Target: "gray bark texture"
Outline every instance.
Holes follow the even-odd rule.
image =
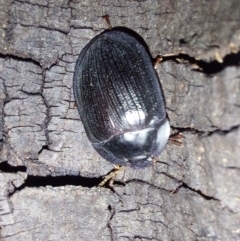
[[[218,0],[214,1],[196,0],[157,0],[90,1],[70,0],[0,0],[0,183],[0,240],[13,241],[39,240],[122,241],[191,241],[240,240],[240,60],[240,0]],[[157,70],[165,96],[168,114],[173,132],[181,132],[184,136],[182,146],[168,145],[151,168],[140,169],[127,168],[119,172],[114,188],[97,186],[103,177],[113,169],[113,165],[102,158],[94,150],[87,138],[74,103],[72,87],[74,67],[80,51],[93,37],[106,30],[106,24],[101,17],[109,13],[112,26],[125,26],[139,33],[146,42],[153,57],[160,55],[165,57]]]

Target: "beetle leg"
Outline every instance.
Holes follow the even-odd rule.
[[[181,181],[180,185],[179,185],[170,192],[171,195],[172,193],[172,195],[176,193],[179,189],[180,188],[182,187],[183,183]]]
[[[106,21],[106,22],[108,26],[109,29],[112,29],[112,26],[110,20],[109,15],[105,15],[101,17]]]
[[[157,158],[155,156],[151,156],[153,164],[154,162],[154,165],[157,161]]]
[[[181,146],[182,144],[182,140],[184,137],[181,133],[177,133],[172,135],[169,137],[169,142],[178,146]]]
[[[164,59],[159,56],[158,55],[155,59],[154,64],[154,69],[157,69],[157,65]]]
[[[112,171],[107,175],[106,175],[104,179],[98,186],[102,187],[103,186],[109,181],[109,186],[112,187],[113,187],[113,184],[116,177],[117,173],[125,168],[124,166],[114,165],[114,168],[116,168]]]

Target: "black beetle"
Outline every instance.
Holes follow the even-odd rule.
[[[91,40],[80,54],[75,67],[73,88],[75,100],[87,135],[93,146],[103,158],[112,163],[124,166],[139,167],[144,167],[150,165],[153,161],[153,157],[159,155],[162,151],[167,143],[170,133],[170,125],[166,114],[165,103],[160,83],[156,73],[153,67],[153,63],[146,45],[140,36],[130,29],[118,27],[105,31]]]

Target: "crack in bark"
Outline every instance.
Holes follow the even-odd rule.
[[[191,55],[181,53],[176,55],[170,55],[165,57],[163,56],[159,56],[162,58],[162,62],[169,61],[173,61],[179,64],[179,59],[188,63],[194,65],[198,67],[198,69],[194,69],[194,71],[200,72],[210,76],[214,75],[222,71],[227,67],[232,66],[237,66],[238,68],[240,61],[240,51],[236,53],[234,53],[228,54],[222,58],[220,62],[216,60],[215,60],[208,62],[202,60],[198,60],[194,57],[190,56]]]
[[[163,221],[159,220],[154,220],[150,218],[146,219],[136,219],[137,221],[142,222],[146,222],[150,221],[151,223],[158,224],[160,223],[161,224],[166,228],[171,230],[173,229],[167,226],[169,225],[166,225]]]
[[[44,187],[48,186],[57,187],[70,185],[75,186],[87,187],[89,188],[94,187],[98,185],[102,179],[100,176],[100,178],[96,178],[92,177],[93,178],[78,176],[73,176],[69,175],[63,176],[36,176],[28,175],[24,183],[20,186],[16,188],[10,193],[9,194],[9,198],[13,195],[18,191],[20,191],[27,187]]]
[[[190,132],[190,133],[199,135],[201,137],[211,136],[215,134],[224,135],[228,134],[228,133],[236,131],[239,127],[240,129],[240,125],[236,125],[231,127],[230,128],[225,130],[223,129],[217,128],[211,131],[198,130],[198,129],[190,127],[181,127],[171,126],[172,129],[182,133],[186,132]]]
[[[114,236],[112,228],[110,223],[112,219],[115,214],[115,208],[111,208],[113,207],[109,204],[108,209],[110,213],[111,214],[109,219],[107,223],[107,228],[109,229],[111,241],[115,240],[114,239]]]
[[[43,93],[43,92],[45,85],[46,71],[44,71],[42,75],[43,76],[41,90],[41,95],[44,103],[46,107],[46,116],[43,122],[42,126],[46,139],[46,144],[39,150],[38,155],[45,149],[50,149],[49,146],[51,144],[50,141],[49,133],[48,129],[47,129],[50,122],[51,121],[50,108],[49,104],[46,98]]]
[[[35,227],[30,229],[22,230],[24,231],[19,231],[15,233],[4,236],[4,238],[10,238],[16,236],[17,234],[19,238],[19,234],[26,233],[33,230],[39,229],[43,228],[40,226],[39,227]]]
[[[114,240],[113,237],[113,231],[111,226],[108,222],[107,225],[108,230],[109,228],[110,236],[110,240],[113,241]]]
[[[183,182],[178,188],[178,189],[183,188],[187,189],[193,192],[194,192],[199,195],[206,200],[212,200],[220,202],[220,200],[212,196],[209,196],[205,194],[200,190],[197,190],[189,186],[185,183]]]
[[[0,53],[0,58],[9,58],[19,61],[25,62],[32,63],[40,67],[41,68],[42,68],[41,64],[37,61],[36,60],[29,57],[24,58],[24,57],[16,55],[10,54],[7,53],[7,54]]]
[[[125,210],[121,210],[117,213],[128,213],[138,211],[140,210],[140,207],[137,208]]]
[[[44,29],[48,31],[55,31],[63,34],[67,34],[65,35],[69,34],[71,28],[69,26],[69,29],[65,31],[59,28],[59,29],[57,28],[44,26],[42,25],[38,25],[37,28],[40,29]],[[21,22],[21,24],[13,22],[13,24],[18,24],[23,27],[28,28],[32,28],[33,26],[36,27],[33,23],[33,25],[23,24]]]
[[[102,181],[102,177],[90,177],[74,176],[70,175],[62,176],[38,176],[28,175],[25,181],[21,186],[17,187],[15,187],[13,191],[9,193],[9,197],[11,197],[15,192],[23,190],[26,187],[44,187],[49,186],[56,187],[69,185],[87,187],[89,188],[97,186]],[[24,166],[16,166],[16,167],[11,165],[6,161],[1,163],[0,164],[0,171],[4,173],[11,173],[26,172],[28,167]]]
[[[127,238],[127,239],[132,241],[133,240],[137,239],[142,241],[143,240],[155,240],[159,241],[161,240],[154,238],[156,237],[149,237],[137,235],[133,236],[133,239],[128,236],[121,236],[119,237]]]
[[[126,184],[131,183],[137,183],[149,185],[151,187],[161,190],[172,193],[172,192],[176,190],[176,188],[172,190],[169,190],[153,184],[144,180],[136,179],[132,179],[127,181],[126,180]]]
[[[27,1],[16,0],[14,1],[22,4],[28,4],[34,6],[42,7],[46,8],[50,8],[49,4],[44,4],[46,5],[39,3],[41,2],[37,3],[39,2],[34,3],[29,1]]]
[[[126,181],[126,184],[133,182],[141,183],[146,184],[154,188],[169,192],[172,194],[178,193],[177,192],[180,188],[184,188],[194,192],[202,197],[206,200],[212,200],[221,202],[220,201],[220,200],[216,198],[203,193],[201,190],[197,190],[189,186],[185,183],[174,178],[171,178],[176,181],[181,182],[181,184],[179,186],[172,190],[168,190],[161,187],[155,185],[146,181],[137,179],[132,179],[128,181]],[[172,176],[166,175],[170,177]]]

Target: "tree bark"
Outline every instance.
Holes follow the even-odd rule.
[[[111,241],[182,240],[240,240],[240,103],[240,4],[239,0],[197,1],[178,0],[108,1],[70,1],[0,0],[0,118],[0,240],[107,240]],[[153,57],[160,55],[164,58],[157,70],[166,100],[167,110],[173,133],[181,132],[184,137],[182,146],[168,145],[152,167],[141,169],[127,168],[119,173],[114,188],[98,186],[103,177],[113,169],[113,165],[102,158],[95,151],[88,140],[74,103],[72,88],[72,81],[75,64],[79,54],[85,45],[94,37],[106,29],[106,24],[100,17],[109,13],[112,26],[125,26],[139,33],[146,42]]]

